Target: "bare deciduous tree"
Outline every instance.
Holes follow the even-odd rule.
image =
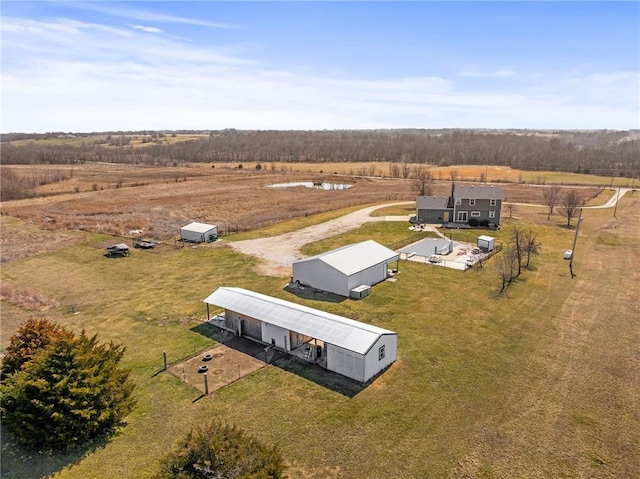
[[[457,181],[459,174],[458,170],[456,169],[452,169],[451,171],[450,169],[449,176],[450,180],[453,182]]]
[[[559,210],[560,214],[566,218],[567,218],[567,226],[571,226],[571,220],[579,215],[580,206],[582,205],[582,200],[578,194],[575,190],[569,190],[565,195],[562,200]]]
[[[400,178],[400,168],[397,162],[390,162],[389,165],[389,177],[394,178]]]
[[[515,258],[517,265],[517,272],[515,275],[516,277],[520,275],[522,267],[522,262],[525,252],[525,234],[523,230],[519,227],[515,226],[511,232],[509,239],[510,245],[509,245]]]
[[[418,196],[431,196],[433,192],[433,180],[434,180],[432,172],[429,167],[421,166],[416,166],[413,171],[414,185],[414,190]]]
[[[496,272],[502,283],[500,291],[500,295],[503,293],[507,286],[511,284],[516,276],[515,274],[517,270],[517,258],[512,248],[506,247],[495,261]]]
[[[556,185],[546,188],[545,188],[543,192],[543,198],[545,206],[547,206],[549,210],[547,219],[550,219],[550,217],[553,213],[555,206],[557,206],[560,199],[561,188]]]
[[[527,259],[525,267],[529,268],[531,256],[539,254],[541,247],[541,243],[538,241],[537,236],[530,228],[524,232],[523,237],[523,244],[524,250],[526,254]]]
[[[401,174],[403,179],[408,179],[410,176],[411,171],[410,166],[410,164],[406,158],[404,158],[402,163],[401,170]]]
[[[508,203],[510,204],[505,204],[505,208],[508,210],[509,214],[509,217],[511,220],[513,212],[514,212],[516,208],[517,207],[513,204]]]

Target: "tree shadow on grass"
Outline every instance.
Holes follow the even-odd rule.
[[[109,436],[102,436],[87,444],[65,451],[37,450],[28,448],[20,445],[7,430],[4,426],[0,432],[1,445],[0,454],[1,465],[0,470],[0,477],[8,479],[37,479],[51,477],[66,467],[76,465],[89,453],[102,448],[108,443]]]

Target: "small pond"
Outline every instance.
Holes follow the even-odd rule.
[[[331,183],[321,182],[323,183],[314,182],[308,181],[310,182],[294,182],[282,183],[269,185],[266,187],[273,188],[279,188],[298,187],[303,186],[303,187],[326,190],[345,190],[350,188],[354,185],[348,184],[343,184]]]

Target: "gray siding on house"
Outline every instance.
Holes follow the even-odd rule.
[[[450,221],[451,215],[453,211],[448,209],[444,210],[440,209],[431,210],[425,209],[417,209],[417,219],[419,223],[434,224]],[[450,215],[447,219],[447,212]]]
[[[475,204],[471,204],[471,199],[463,199],[459,201],[461,204],[455,206],[455,216],[452,221],[458,221],[459,216],[458,212],[467,212],[467,222],[473,218],[479,221],[486,220],[491,223],[500,224],[502,200],[496,199],[493,207],[490,199],[475,199]],[[476,212],[480,214],[473,215],[472,212]],[[491,217],[491,213],[493,210],[493,217]]]
[[[501,208],[504,197],[502,187],[494,185],[457,185],[453,184],[451,196],[447,197],[429,197],[417,196],[416,201],[416,219],[421,223],[441,223],[454,222],[467,223],[472,219],[491,223],[500,224],[501,218]]]

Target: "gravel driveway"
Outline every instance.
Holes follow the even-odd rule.
[[[256,257],[262,260],[258,268],[258,273],[269,276],[287,276],[291,274],[292,263],[306,257],[301,252],[301,248],[306,244],[345,232],[357,228],[366,222],[379,221],[408,221],[409,216],[387,216],[373,217],[369,215],[375,210],[386,207],[409,204],[413,202],[398,202],[383,205],[379,205],[365,208],[335,219],[282,235],[228,243],[233,249],[244,254]]]

